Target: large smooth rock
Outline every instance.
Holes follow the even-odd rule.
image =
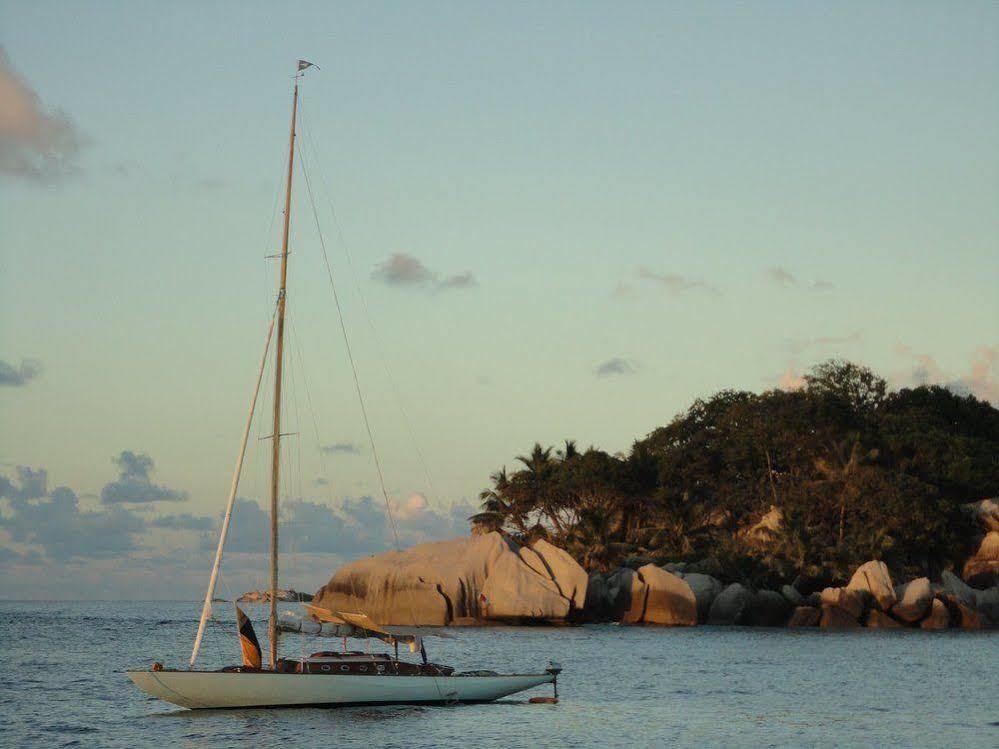
[[[724,588],[723,584],[712,576],[700,573],[687,572],[683,578],[694,594],[696,600],[698,621],[702,623],[707,621],[711,605],[716,597]]]
[[[871,596],[877,604],[881,611],[887,612],[896,601],[896,598],[891,578],[887,567],[883,561],[868,561],[859,567],[854,574],[846,587],[850,590],[860,590]]]
[[[620,567],[606,576],[607,594],[607,607],[611,618],[615,620],[623,620],[625,614],[632,606],[632,593],[633,581],[636,575],[634,570],[626,567]]]
[[[417,545],[401,552],[390,552],[362,559],[341,567],[315,595],[314,605],[334,611],[363,612],[377,623],[395,625],[445,625],[457,620],[540,618],[563,618],[569,613],[569,602],[550,578],[538,573],[521,558],[518,547],[495,531],[491,533]]]
[[[787,626],[792,628],[807,627],[815,627],[819,626],[822,613],[821,609],[810,606],[799,606],[794,609],[788,622]]]
[[[742,617],[741,623],[753,626],[767,626],[771,627],[782,626],[787,622],[792,607],[780,593],[770,590],[762,590],[754,593]]]
[[[999,531],[994,530],[987,533],[980,543],[976,552],[965,564],[963,571],[964,580],[977,587],[984,588],[999,584]]]
[[[933,592],[929,579],[924,577],[913,580],[899,588],[899,601],[892,607],[891,612],[894,616],[908,623],[916,623],[925,617],[929,612],[933,598]]]
[[[640,621],[645,624],[653,624],[669,626],[692,626],[697,624],[697,603],[694,593],[685,580],[661,568],[650,564],[639,569],[637,573],[647,587],[643,616]]]
[[[780,592],[781,594],[791,605],[796,607],[805,605],[804,604],[805,599],[798,590],[791,585],[786,584],[781,587]]]
[[[968,630],[977,630],[983,628],[983,622],[978,610],[948,596],[945,602],[947,606],[950,619],[957,628]]]
[[[891,629],[904,627],[904,625],[887,614],[876,608],[873,608],[868,612],[865,624],[868,628]]]
[[[985,590],[976,591],[976,597],[977,609],[982,620],[983,626],[995,627],[999,626],[999,587],[992,587]]]
[[[821,604],[824,610],[831,607],[839,609],[858,622],[864,614],[866,593],[855,589],[829,587],[823,590],[821,594]]]
[[[589,578],[587,572],[565,551],[555,546],[543,539],[539,539],[532,544],[531,548],[538,554],[545,566],[546,571],[561,592],[570,602],[573,611],[580,611],[584,608]]]
[[[949,628],[950,618],[947,608],[943,602],[938,599],[933,599],[932,606],[929,615],[921,622],[920,627],[927,630],[941,630]]]
[[[857,628],[861,626],[858,620],[845,610],[836,606],[827,605],[823,605],[820,626],[827,629],[846,629]]]
[[[976,607],[976,597],[975,590],[969,586],[956,575],[948,570],[945,570],[941,575],[941,582],[944,592],[967,606],[972,607]]]
[[[552,580],[539,574],[522,562],[518,555],[501,555],[494,564],[482,588],[485,603],[482,608],[483,617],[487,619],[514,619],[523,618],[546,619],[563,619],[568,616],[570,609],[569,601]]]
[[[598,573],[589,574],[584,610],[587,618],[593,621],[603,620],[609,616],[608,588],[605,575]]]
[[[640,624],[644,620],[646,605],[648,597],[649,587],[640,573],[636,570],[630,578],[631,585],[628,597],[628,606],[621,618],[621,624]]]
[[[733,583],[726,587],[722,592],[717,595],[710,608],[707,623],[727,625],[741,623],[744,612],[751,602],[752,593],[739,583]]]

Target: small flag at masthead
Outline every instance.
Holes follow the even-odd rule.
[[[308,61],[299,59],[298,62],[298,71],[300,72],[310,67],[315,67],[318,69],[320,68],[316,65]]]

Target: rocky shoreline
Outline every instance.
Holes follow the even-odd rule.
[[[314,604],[335,611],[363,611],[383,625],[468,626],[487,624],[562,624],[615,621],[627,625],[692,626],[705,624],[781,627],[863,628],[984,629],[999,627],[999,587],[973,588],[951,571],[944,571],[937,581],[923,577],[895,586],[885,563],[871,560],[858,568],[846,585],[837,587],[803,577],[776,590],[754,590],[738,582],[724,582],[693,564],[634,561],[610,572],[589,574],[566,552],[541,539],[523,546],[504,534],[494,532],[446,541],[430,543],[357,561],[342,568],[315,594]]]

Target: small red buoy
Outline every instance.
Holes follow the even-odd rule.
[[[529,703],[536,704],[558,704],[558,697],[533,697],[529,699]]]

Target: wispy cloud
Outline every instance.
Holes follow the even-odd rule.
[[[618,357],[613,357],[597,365],[593,373],[598,377],[605,377],[621,375],[631,375],[636,373],[640,367],[637,362]]]
[[[322,452],[328,454],[350,454],[354,455],[362,453],[361,447],[357,444],[353,442],[338,442],[330,444],[321,447]]]
[[[123,451],[112,461],[119,467],[119,478],[103,487],[101,494],[101,502],[105,504],[138,504],[162,501],[181,501],[187,498],[187,493],[152,483],[151,476],[155,463],[147,454],[130,451]]]
[[[860,342],[863,338],[863,334],[859,331],[855,331],[848,334],[840,336],[820,336],[811,338],[791,339],[788,344],[789,348],[792,353],[799,354],[813,348],[832,347],[841,347]]]
[[[766,275],[769,280],[777,285],[786,286],[793,286],[797,284],[797,280],[794,275],[787,270],[781,267],[774,266],[766,269]]]
[[[0,47],[0,173],[39,183],[52,182],[77,171],[77,157],[85,141],[68,115],[59,110],[48,111],[44,108],[38,95],[15,70],[4,50]]]
[[[41,364],[39,361],[31,359],[24,359],[18,368],[0,359],[0,386],[17,387],[23,387],[33,380],[38,377],[42,370]]]
[[[809,289],[815,291],[827,291],[833,289],[834,285],[830,281],[816,279],[803,284],[799,280],[797,276],[789,270],[780,266],[771,266],[764,271],[764,276],[774,285],[786,288],[796,287],[804,285]]]
[[[639,279],[653,282],[658,285],[671,295],[677,295],[689,292],[696,292],[719,296],[720,292],[716,287],[703,281],[689,278],[680,274],[655,272],[643,266],[638,269],[636,274]]]
[[[438,283],[436,287],[436,291],[444,291],[454,289],[470,288],[478,285],[477,280],[471,272],[464,273],[455,275],[445,278]]]
[[[423,264],[419,259],[407,253],[396,253],[378,265],[371,274],[372,278],[387,285],[401,287],[416,287],[428,289],[433,292],[442,292],[452,290],[472,288],[478,285],[477,279],[470,271],[444,277]]]
[[[612,296],[618,299],[629,299],[634,297],[636,293],[636,289],[633,285],[623,281],[617,283],[612,292]]]

